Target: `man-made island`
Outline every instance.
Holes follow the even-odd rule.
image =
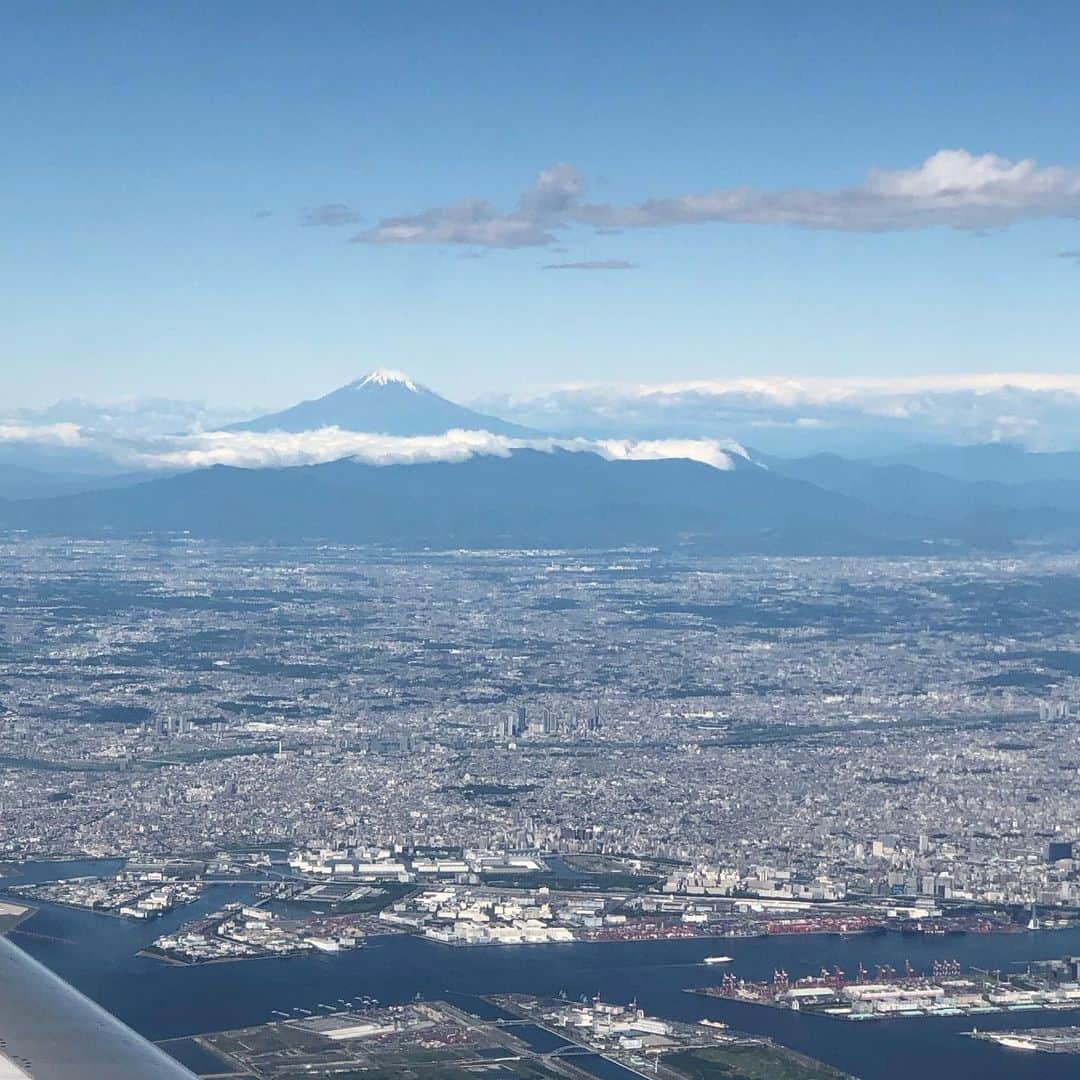
[[[596,999],[579,1003],[508,994],[461,1005],[444,1001],[420,1001],[385,1008],[369,1003],[344,1007],[323,1006],[324,1015],[307,1014],[252,1028],[203,1035],[192,1041],[219,1063],[219,1072],[238,1072],[264,1080],[321,1080],[332,1077],[362,1077],[366,1080],[473,1080],[477,1077],[512,1076],[529,1080],[592,1080],[599,1076],[657,1076],[670,1080],[845,1080],[845,1074],[762,1038],[731,1032],[721,1025],[687,1024],[648,1016],[634,1004],[611,1004]]]

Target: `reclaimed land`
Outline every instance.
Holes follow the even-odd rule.
[[[825,1064],[773,1043],[762,1043],[751,1045],[733,1045],[729,1047],[708,1047],[679,1051],[663,1057],[662,1063],[689,1080],[851,1080],[848,1075]]]

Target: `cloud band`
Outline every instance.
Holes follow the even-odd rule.
[[[1025,218],[1080,218],[1080,169],[1055,165],[1043,166],[1030,159],[1015,161],[990,153],[977,155],[962,149],[944,149],[907,169],[871,169],[861,184],[832,190],[794,188],[772,191],[743,186],[651,199],[627,206],[585,202],[586,180],[574,165],[560,164],[542,171],[512,210],[501,210],[488,200],[475,198],[383,220],[353,237],[354,242],[379,245],[457,244],[504,249],[551,245],[560,231],[577,224],[603,231],[716,223],[781,226],[855,232],[879,232],[945,227],[974,230],[1005,227]]]

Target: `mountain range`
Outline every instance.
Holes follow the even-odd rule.
[[[608,460],[595,453],[520,449],[503,456],[482,455],[461,463],[376,466],[348,460],[312,466],[251,470],[219,466],[121,489],[49,499],[25,500],[0,505],[0,524],[37,533],[130,535],[179,531],[218,539],[287,542],[310,540],[434,548],[664,545],[685,542],[731,551],[848,551],[916,549],[919,531],[916,523],[882,528],[888,517],[852,500],[746,462],[730,471],[678,458],[640,461]]]
[[[860,501],[883,511],[902,506],[908,513],[943,522],[962,522],[976,517],[1025,515],[1028,530],[1038,518],[1046,524],[1080,510],[1080,453],[1031,454],[1016,446],[989,445],[976,447],[919,448],[906,459],[854,460],[829,453],[794,459],[760,456],[759,460],[778,473]],[[1022,523],[1014,520],[1007,530],[1017,534]]]
[[[40,534],[128,536],[179,531],[206,538],[294,543],[309,540],[419,548],[640,546],[688,544],[711,551],[815,554],[916,553],[1008,548],[1015,543],[1038,541],[1073,547],[1080,541],[1080,511],[1073,505],[1015,505],[1033,497],[1024,486],[972,484],[905,466],[839,462],[791,462],[779,468],[742,459],[728,471],[688,459],[610,460],[589,451],[518,449],[503,455],[477,455],[466,461],[380,466],[346,460],[310,466],[254,470],[217,466],[119,488],[57,497],[0,502],[0,526]]]
[[[237,468],[220,465],[168,475],[114,471],[110,476],[36,471],[19,462],[0,463],[0,527],[40,534],[127,536],[180,531],[201,537],[294,543],[309,540],[400,546],[404,548],[621,546],[690,544],[713,551],[797,553],[862,553],[999,550],[1032,543],[1068,548],[1080,546],[1080,453],[1034,454],[1012,445],[914,447],[889,458],[854,459],[828,453],[788,459],[754,452],[723,454],[725,469],[677,456],[629,461],[592,442],[562,448],[538,433],[456,405],[398,373],[378,371],[313,401],[231,427],[229,435],[309,432],[328,427],[393,436],[438,436],[456,427],[500,436],[466,459],[390,465],[344,460],[275,468]]]

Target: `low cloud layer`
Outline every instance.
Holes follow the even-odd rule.
[[[79,425],[70,423],[37,424],[30,422],[10,422],[0,422],[0,444],[9,443],[33,443],[48,447],[75,448],[84,445],[86,438]]]
[[[301,433],[211,432],[140,437],[122,437],[69,425],[0,425],[0,451],[6,446],[50,448],[60,445],[110,459],[118,469],[174,472],[221,465],[245,468],[268,468],[311,465],[348,458],[374,465],[462,462],[476,455],[506,456],[516,449],[533,449],[545,452],[560,450],[595,453],[612,460],[651,460],[667,458],[689,458],[723,470],[734,468],[734,456],[746,456],[744,449],[729,440],[706,439],[656,440],[613,439],[593,440],[578,438],[513,439],[481,431],[453,430],[437,436],[401,437],[345,431],[334,426]]]
[[[217,408],[198,401],[143,397],[131,397],[109,402],[97,403],[75,398],[64,399],[44,408],[15,410],[8,419],[0,419],[0,425],[25,425],[37,429],[51,425],[76,431],[86,429],[118,435],[146,435],[182,431],[209,430],[258,413],[263,410]]]
[[[158,426],[163,420],[178,421],[180,410],[155,402],[146,418],[133,411],[74,403],[0,421],[0,461],[69,472],[116,470],[179,470],[211,466],[270,467],[312,464],[350,457],[375,464],[464,460],[476,454],[503,455],[518,447],[591,451],[613,459],[683,457],[727,469],[744,445],[790,457],[829,449],[852,454],[874,454],[919,443],[1018,442],[1037,450],[1080,449],[1080,375],[1020,373],[896,378],[768,378],[693,380],[644,385],[582,384],[537,393],[492,396],[473,403],[484,411],[547,433],[546,438],[516,439],[457,429],[438,436],[398,437],[352,432],[333,427],[296,434],[203,430],[194,422],[183,435]]]
[[[1030,159],[1015,161],[992,154],[975,155],[964,149],[939,150],[920,164],[904,169],[871,168],[860,184],[834,189],[790,188],[771,191],[742,186],[652,198],[627,206],[586,201],[586,177],[572,165],[560,164],[544,170],[512,209],[501,209],[486,199],[475,197],[383,220],[353,237],[354,242],[380,245],[455,244],[504,249],[552,245],[561,231],[573,225],[590,226],[604,234],[620,230],[715,223],[792,226],[802,228],[860,232],[880,232],[944,226],[968,230],[1003,228],[1023,219],[1080,217],[1080,168],[1040,164]]]
[[[746,443],[793,453],[844,447],[872,449],[875,443],[1020,441],[1038,450],[1080,447],[1080,375],[1020,373],[932,377],[817,379],[768,378],[690,381],[651,385],[576,385],[536,394],[485,398],[478,407],[545,430],[602,438],[607,432],[646,438],[701,437],[723,432]]]

